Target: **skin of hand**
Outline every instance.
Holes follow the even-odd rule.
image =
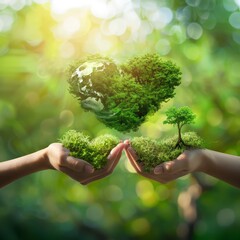
[[[107,158],[107,162],[104,168],[103,169],[95,170],[94,172],[90,173],[82,173],[80,177],[79,175],[75,175],[73,176],[77,178],[72,178],[78,181],[82,184],[85,185],[89,183],[107,176],[111,174],[115,168],[119,161],[121,157],[123,149],[125,148],[125,144],[121,142],[114,148],[113,148]]]
[[[49,169],[55,169],[64,173],[73,179],[81,183],[82,184],[86,184],[98,179],[102,178],[112,173],[119,160],[121,156],[122,151],[125,146],[123,143],[119,143],[111,152],[108,157],[107,163],[103,170],[96,170],[88,163],[86,161],[69,156],[69,150],[63,147],[62,143],[51,143],[48,147],[28,155],[17,158],[12,160],[0,162],[0,188],[20,178],[33,173],[36,172]]]
[[[134,150],[131,146],[129,140],[125,141],[126,146],[125,150],[126,154],[132,165],[139,174],[143,176],[162,183],[167,183],[178,178],[190,173],[197,172],[202,172],[217,178],[226,182],[236,187],[240,188],[240,157],[222,153],[206,149],[193,149],[185,151],[175,159],[161,164],[155,167],[150,173],[144,172],[143,168],[139,162],[137,161],[138,159],[137,155]]]

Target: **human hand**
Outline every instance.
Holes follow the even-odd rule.
[[[166,162],[156,166],[151,172],[146,172],[143,170],[143,166],[137,161],[138,157],[136,153],[132,147],[131,147],[130,143],[127,139],[125,142],[126,146],[125,150],[128,158],[134,168],[137,172],[138,173],[143,176],[159,182],[162,183],[166,183],[176,179],[185,175],[196,171],[200,171],[203,167],[202,154],[202,150],[198,149],[186,150],[175,159],[171,161]]]
[[[63,147],[62,143],[53,143],[48,146],[47,151],[46,158],[51,168],[55,169],[64,173],[73,179],[79,182],[84,185],[93,181],[104,177],[112,173],[119,160],[121,156],[121,153],[125,145],[123,143],[119,143],[111,152],[108,157],[106,166],[102,169],[98,170],[94,170],[93,166],[86,161],[69,156],[69,150]]]

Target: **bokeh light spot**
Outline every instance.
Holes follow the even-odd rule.
[[[105,196],[106,196],[106,200],[110,201],[115,202],[119,201],[123,199],[123,193],[121,189],[116,185],[109,185],[111,186],[107,186],[104,190]]]
[[[210,30],[215,28],[217,21],[215,16],[211,15],[203,22],[204,28],[205,28]]]
[[[9,2],[9,6],[14,10],[18,11],[22,9],[25,5],[26,4],[26,0],[12,0],[10,1]]]
[[[240,12],[235,12],[231,14],[229,18],[229,22],[231,25],[233,27],[237,29],[240,29]]]
[[[86,216],[89,220],[94,221],[98,221],[102,219],[104,215],[104,212],[102,206],[96,203],[96,204],[89,205],[91,206],[87,209],[86,214]]]
[[[68,127],[72,126],[72,125],[74,121],[74,113],[73,115],[72,111],[68,110],[64,110],[60,113],[59,117],[61,121],[61,123],[62,123]]]
[[[170,42],[166,39],[160,39],[157,43],[155,47],[156,51],[161,55],[163,55],[163,56],[168,54],[170,52],[171,48]]]
[[[187,27],[187,35],[191,38],[196,40],[200,38],[201,37],[203,33],[203,29],[202,29],[201,25],[195,22],[190,23]]]
[[[232,35],[233,39],[236,43],[240,45],[240,32],[233,32]]]
[[[174,41],[175,42],[179,44],[183,43],[186,39],[186,35],[184,29],[180,26],[178,25],[174,25],[170,30],[170,34],[172,37],[172,38]]]
[[[191,44],[189,43],[188,45],[184,46],[183,51],[186,57],[191,60],[198,60],[201,56],[200,47],[199,49],[198,45],[193,44],[191,42]]]
[[[85,7],[88,2],[89,1],[81,0],[73,0],[61,1],[61,3],[59,3],[59,0],[52,0],[50,1],[51,5],[51,8],[52,12],[58,14],[62,14],[72,9],[75,9]],[[35,0],[35,2],[38,1],[48,1],[46,0]]]
[[[98,18],[104,19],[108,19],[114,17],[116,13],[115,12],[115,8],[109,3],[104,0],[100,0],[98,1],[94,1],[91,6],[91,11],[94,16]]]
[[[224,0],[223,3],[224,8],[228,11],[231,12],[236,11],[238,7],[236,3],[234,1],[230,0]]]
[[[127,25],[131,30],[133,33],[138,31],[140,29],[141,25],[141,21],[139,17],[136,13],[135,11],[129,11],[124,14],[124,18]]]
[[[187,6],[183,8],[179,8],[176,12],[176,16],[177,20],[179,20],[181,22],[188,22],[190,20],[191,16],[191,7],[189,6]]]
[[[123,34],[126,30],[126,23],[124,19],[120,18],[115,18],[117,19],[113,19],[109,24],[108,28],[109,32],[111,35],[115,35],[119,36]]]
[[[233,210],[229,208],[225,208],[223,209],[222,209],[218,212],[217,217],[217,221],[220,226],[225,227],[229,226],[234,223],[235,219],[235,214]]]
[[[62,29],[65,34],[70,35],[74,34],[76,32],[80,29],[80,22],[78,18],[73,16],[68,16],[70,17],[67,17],[64,21],[62,25]]]
[[[200,3],[200,0],[186,0],[186,2],[189,6],[193,7],[197,7]]]
[[[161,29],[163,28],[172,21],[173,15],[172,10],[166,7],[162,7],[160,8],[159,8],[149,16],[149,19],[152,23],[156,29]]]
[[[238,6],[239,8],[240,6],[240,0],[235,0],[235,2]]]
[[[14,16],[9,12],[7,11],[5,11],[1,13],[0,18],[0,32],[5,32],[10,30],[12,26],[12,25],[14,22]]]
[[[67,193],[66,196],[67,200],[71,202],[75,202],[79,204],[80,203],[84,203],[89,201],[88,195],[88,191],[87,188],[81,188],[78,183],[72,183],[70,187],[69,185],[68,191],[68,195]]]
[[[156,192],[158,196],[160,201],[164,201],[169,198],[170,194],[169,189],[164,185],[160,185],[162,186],[157,187]]]
[[[32,1],[38,4],[44,4],[48,2],[50,0],[34,0]],[[60,4],[59,3],[59,0],[58,2],[59,6],[60,5],[63,3]],[[69,1],[70,0],[68,0],[68,1]]]
[[[142,201],[145,206],[150,207],[154,206],[158,201],[158,198],[156,192],[154,190],[153,186],[151,182],[146,180],[142,180],[138,182],[136,188],[136,192],[138,196]]]
[[[143,235],[147,233],[150,229],[150,225],[147,219],[143,218],[138,218],[134,220],[131,224],[131,228],[133,232],[137,235]]]
[[[105,37],[99,31],[99,29],[93,29],[88,35],[88,39],[89,40],[85,41],[84,48],[84,50],[89,53],[94,53],[103,52],[101,53],[109,51],[114,43],[114,40],[110,41],[109,38]]]

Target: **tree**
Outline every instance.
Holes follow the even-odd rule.
[[[91,55],[76,62],[68,68],[68,81],[70,85],[70,92],[79,100],[81,107],[88,111],[94,112],[97,118],[107,126],[116,130],[125,132],[133,130],[134,132],[145,121],[147,116],[154,113],[161,107],[161,103],[165,102],[174,97],[175,93],[174,90],[180,84],[181,72],[179,68],[172,62],[168,60],[163,60],[158,54],[144,54],[146,55],[134,57],[130,59],[122,65],[118,65],[110,58],[99,55]]]
[[[185,144],[182,138],[181,132],[182,128],[184,125],[193,123],[196,116],[194,115],[189,107],[185,106],[179,108],[173,107],[166,111],[166,115],[167,117],[165,121],[162,123],[167,124],[177,125],[178,129],[178,140],[175,146],[175,148],[181,148],[181,145],[183,145],[187,147],[189,147],[189,145]]]

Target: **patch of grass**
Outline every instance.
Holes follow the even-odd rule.
[[[64,134],[59,140],[64,146],[66,148],[70,150],[70,155],[77,158],[84,160],[92,164],[95,169],[101,169],[106,165],[107,159],[108,156],[111,150],[119,143],[119,139],[109,134],[103,135],[96,138],[92,140],[90,140],[89,136],[86,135],[81,132],[77,132],[76,130],[70,130]]]
[[[168,161],[176,159],[180,154],[189,149],[199,148],[203,148],[203,140],[194,132],[187,132],[182,135],[183,140],[189,148],[181,144],[181,148],[175,148],[178,138],[177,134],[176,136],[159,141],[148,138],[142,137],[136,137],[131,140],[131,145],[135,151],[138,157],[138,162],[143,165],[145,171],[150,172],[153,168],[162,163]]]

